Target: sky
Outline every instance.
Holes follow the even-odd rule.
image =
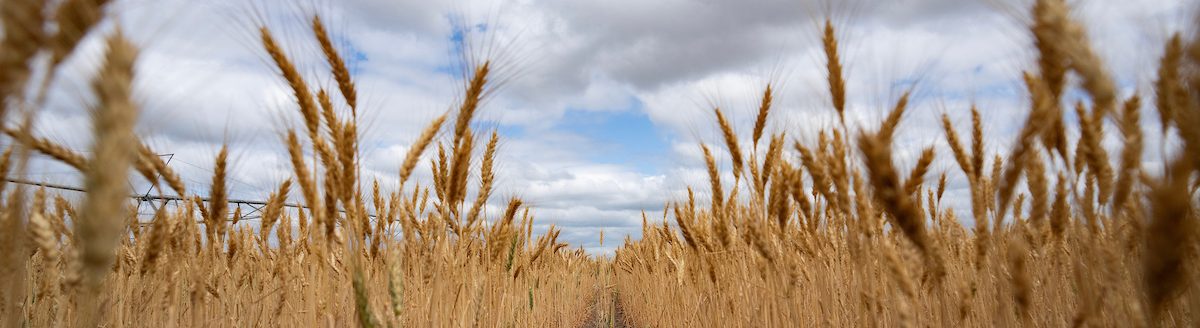
[[[727,182],[733,180],[711,109],[722,107],[747,146],[760,95],[769,82],[778,93],[768,132],[785,132],[790,139],[810,142],[836,119],[825,84],[824,58],[820,46],[820,22],[829,17],[837,28],[847,69],[849,108],[846,116],[852,128],[876,125],[903,91],[913,89],[913,103],[895,143],[897,162],[906,171],[923,147],[936,144],[939,156],[931,175],[950,172],[950,203],[966,209],[965,182],[950,159],[938,121],[943,112],[965,128],[972,103],[982,109],[989,153],[1005,151],[1029,109],[1020,81],[1021,71],[1034,69],[1026,12],[1030,0],[824,0],[599,0],[424,1],[380,0],[238,1],[122,0],[111,6],[105,33],[119,25],[142,49],[134,90],[142,111],[136,131],[158,152],[174,154],[170,165],[180,172],[193,190],[207,190],[214,158],[222,144],[229,144],[232,156],[231,193],[235,198],[262,199],[292,172],[280,136],[300,121],[291,95],[258,44],[257,27],[264,24],[274,30],[306,76],[322,87],[334,85],[305,23],[314,12],[325,17],[358,82],[362,132],[363,175],[379,179],[384,188],[395,188],[398,168],[411,143],[430,120],[447,111],[460,99],[463,55],[491,58],[497,62],[496,89],[480,110],[476,131],[496,129],[501,137],[496,190],[487,213],[498,216],[507,197],[519,196],[534,208],[536,232],[555,224],[563,230],[561,239],[595,254],[611,253],[624,237],[640,238],[643,210],[652,222],[660,222],[663,204],[685,198],[687,185],[707,194],[707,179],[699,143],[713,145]],[[1086,25],[1095,48],[1118,79],[1123,96],[1148,92],[1161,46],[1195,6],[1179,0],[1072,0],[1073,15]],[[56,78],[48,107],[38,115],[35,132],[81,151],[89,147],[88,80],[101,59],[100,37],[92,35]],[[42,159],[25,174],[27,179],[78,185],[78,175],[63,166]],[[429,165],[423,160],[414,179],[429,184]],[[1148,132],[1157,129],[1152,115],[1144,115]],[[1149,144],[1148,164],[1162,157]],[[1104,144],[1113,148],[1120,142],[1112,135]],[[144,188],[144,181],[130,181],[134,188]]]

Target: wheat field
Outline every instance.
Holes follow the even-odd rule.
[[[427,124],[399,162],[399,189],[390,191],[362,173],[358,85],[322,14],[306,17],[307,39],[282,38],[264,24],[253,31],[259,49],[290,93],[289,111],[303,124],[283,131],[278,147],[287,153],[293,172],[264,201],[259,225],[238,224],[239,213],[230,213],[229,148],[217,152],[207,190],[192,189],[134,130],[142,111],[132,92],[140,48],[117,28],[101,29],[108,0],[6,0],[0,3],[0,116],[9,145],[0,156],[0,175],[19,176],[37,155],[68,165],[82,175],[83,196],[75,198],[5,178],[0,190],[0,327],[282,326],[451,327],[989,327],[1188,327],[1200,325],[1200,292],[1196,291],[1200,166],[1200,40],[1177,32],[1162,47],[1150,91],[1123,93],[1065,0],[1038,0],[1028,9],[1036,66],[1024,68],[1026,113],[1014,135],[987,136],[979,109],[969,108],[970,125],[959,126],[946,114],[940,120],[945,138],[927,146],[914,163],[897,162],[893,143],[909,108],[910,92],[896,99],[875,127],[858,128],[846,123],[848,93],[842,41],[828,18],[818,30],[823,52],[824,100],[841,122],[817,128],[818,140],[804,141],[793,131],[769,129],[778,90],[769,84],[761,90],[753,131],[737,131],[724,110],[713,107],[709,121],[723,139],[720,145],[700,144],[710,183],[687,188],[687,197],[644,212],[640,239],[626,236],[613,256],[592,255],[560,239],[561,228],[534,234],[535,208],[518,198],[495,195],[499,131],[481,129],[476,121],[496,86],[496,63],[485,57],[469,63],[456,106]],[[104,39],[102,64],[88,85],[92,148],[77,151],[39,134],[34,124],[54,74],[89,33]],[[174,197],[180,206],[158,208],[151,221],[141,220],[130,207],[128,178],[137,176],[153,182],[156,194]],[[328,66],[329,85],[313,81],[296,65],[293,42],[308,44]],[[968,180],[969,210],[945,204],[948,176]],[[1159,167],[1144,167],[1147,139],[1176,139]],[[1144,116],[1158,116],[1163,134],[1143,132]],[[432,180],[412,179],[423,160],[430,162]],[[941,156],[956,165],[938,173],[933,164]],[[996,138],[1012,139],[1011,148],[985,144]],[[1069,91],[1078,89],[1087,101],[1067,102]],[[1113,153],[1102,144],[1107,137],[1121,141]],[[484,211],[488,203],[505,204],[501,213]]]

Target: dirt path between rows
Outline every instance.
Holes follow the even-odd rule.
[[[614,292],[610,291],[601,291],[597,296],[591,310],[591,319],[583,325],[586,328],[625,328],[630,327],[624,315],[622,307]]]

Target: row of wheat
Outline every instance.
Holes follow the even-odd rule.
[[[133,132],[140,108],[131,95],[139,49],[117,29],[100,29],[107,0],[46,1],[42,0],[7,0],[0,3],[4,35],[0,45],[0,121],[11,123],[4,130],[12,141],[0,160],[0,175],[23,173],[36,153],[75,167],[85,178],[85,194],[74,204],[69,197],[17,184],[0,182],[0,285],[0,318],[4,327],[51,326],[347,326],[467,325],[574,326],[587,319],[588,300],[594,298],[602,264],[557,240],[558,229],[535,237],[532,216],[519,199],[511,199],[503,211],[489,220],[485,210],[493,189],[497,134],[481,135],[471,128],[482,99],[489,93],[490,62],[477,62],[464,83],[463,101],[423,130],[399,167],[399,191],[386,192],[360,175],[357,92],[354,80],[318,14],[308,22],[336,90],[316,89],[295,65],[268,27],[258,29],[262,48],[292,92],[302,127],[283,136],[294,174],[271,194],[257,224],[241,223],[229,213],[227,149],[219,151],[209,190],[196,193]],[[95,101],[78,114],[93,117],[93,145],[89,152],[78,152],[35,135],[32,123],[45,103],[45,91],[83,38],[92,33],[106,41],[103,61],[90,86]],[[155,184],[159,193],[179,195],[181,206],[159,208],[151,221],[141,221],[131,208],[127,180],[132,171]],[[436,144],[432,185],[405,185],[426,149]]]
[[[900,97],[881,124],[870,131],[850,131],[844,121],[847,94],[835,28],[827,22],[822,30],[832,108],[843,118],[841,124],[821,131],[816,144],[790,143],[784,134],[764,135],[774,95],[769,85],[763,95],[749,148],[745,147],[720,109],[714,111],[732,162],[733,182],[723,181],[711,150],[702,145],[712,185],[707,207],[697,205],[694,194],[663,209],[662,225],[644,223],[641,241],[626,240],[615,256],[617,298],[630,323],[645,326],[1047,326],[1195,326],[1200,324],[1200,293],[1193,287],[1200,276],[1196,261],[1200,153],[1200,40],[1189,42],[1177,34],[1167,42],[1154,85],[1154,103],[1140,101],[1140,95],[1121,96],[1115,81],[1087,41],[1083,27],[1071,18],[1065,0],[1038,0],[1032,8],[1032,35],[1038,55],[1037,71],[1024,74],[1030,112],[1007,154],[984,154],[986,138],[978,109],[971,109],[970,144],[966,144],[948,117],[942,116],[942,126],[957,169],[929,179],[936,147],[925,148],[910,172],[900,172],[893,160],[893,138],[908,106],[909,94]],[[1142,166],[1145,137],[1181,139],[1159,175]],[[969,183],[970,210],[958,213],[944,203],[947,174],[963,174]],[[1141,116],[1151,108],[1158,112],[1165,132],[1161,135],[1143,135]],[[1087,101],[1065,105],[1071,75],[1077,76]],[[1110,155],[1100,142],[1111,133],[1123,140],[1119,153]],[[1078,118],[1078,139],[1072,138],[1063,112],[1072,106]],[[1103,131],[1110,120],[1117,131]]]

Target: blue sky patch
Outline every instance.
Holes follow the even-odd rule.
[[[657,174],[670,164],[667,154],[670,150],[668,135],[664,130],[656,126],[645,113],[641,102],[633,99],[630,108],[618,111],[601,111],[567,110],[555,129],[585,137],[600,146],[595,149],[587,149],[587,158],[593,162],[633,167],[643,174]]]

